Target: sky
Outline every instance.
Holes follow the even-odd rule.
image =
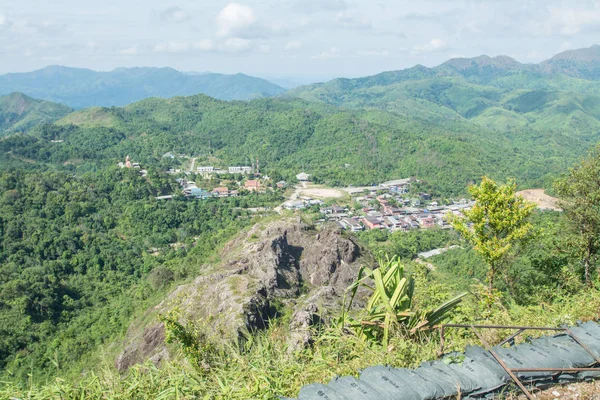
[[[138,66],[170,67],[183,71],[234,73],[241,72],[262,77],[304,80],[372,75],[381,71],[403,69],[419,64],[432,67],[454,57],[508,55],[524,63],[540,62],[561,51],[586,47],[600,43],[600,1],[596,0],[389,0],[240,0],[236,2],[213,0],[52,0],[0,0],[0,73],[31,71],[49,65],[61,65],[99,70]]]

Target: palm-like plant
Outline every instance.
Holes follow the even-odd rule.
[[[360,337],[368,341],[383,344],[386,348],[389,343],[390,332],[399,328],[403,328],[414,334],[414,332],[431,329],[448,317],[450,312],[458,305],[467,293],[463,293],[432,310],[419,310],[413,308],[414,280],[411,276],[405,273],[404,267],[398,257],[378,259],[379,267],[375,269],[361,267],[357,279],[348,289],[350,300],[348,307],[344,311],[344,318]],[[362,316],[359,320],[346,316],[358,291],[362,287],[372,292]]]

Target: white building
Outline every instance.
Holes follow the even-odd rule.
[[[215,169],[213,166],[199,166],[198,168],[197,166],[197,171],[200,173],[213,173]]]
[[[232,174],[237,173],[249,174],[252,172],[252,168],[248,166],[231,166],[228,168],[228,172]]]
[[[310,177],[310,175],[303,172],[296,175],[297,180],[301,182],[308,182]]]

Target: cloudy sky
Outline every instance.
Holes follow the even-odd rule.
[[[55,64],[103,70],[124,66],[168,66],[185,71],[240,72],[267,77],[308,77],[359,76],[421,64],[433,67],[451,57],[507,54],[522,62],[538,62],[566,49],[586,47],[600,42],[600,2],[596,0],[388,0],[241,0],[234,2],[215,0],[52,0],[3,0],[0,4],[0,73],[28,71]]]

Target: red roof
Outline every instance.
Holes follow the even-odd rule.
[[[259,188],[260,186],[260,181],[256,180],[249,180],[245,182],[245,187],[247,188],[252,187]]]
[[[213,190],[213,192],[224,193],[230,192],[228,191],[230,190],[226,187],[218,187]]]

